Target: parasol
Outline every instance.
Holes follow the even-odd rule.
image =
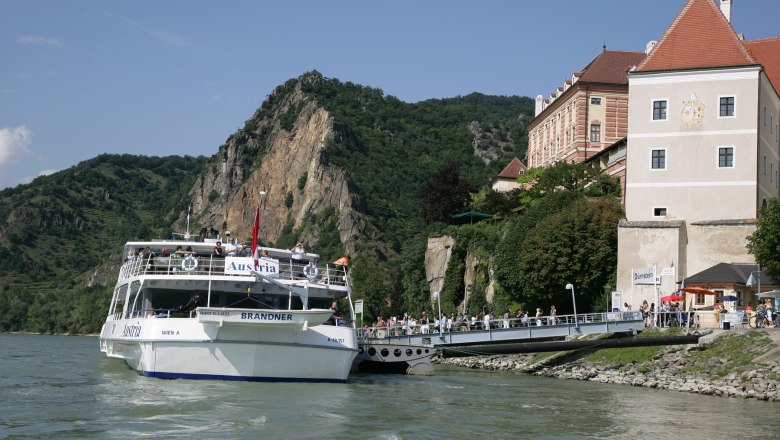
[[[680,289],[680,291],[693,294],[698,294],[713,295],[717,294],[714,291],[699,287],[685,287]]]
[[[773,291],[762,292],[758,294],[759,299],[760,298],[780,298],[780,290],[771,290]]]
[[[661,297],[660,300],[662,302],[676,302],[685,300],[685,296],[679,295],[666,295],[668,296]]]

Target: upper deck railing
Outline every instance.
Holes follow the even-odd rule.
[[[226,261],[225,257],[212,254],[193,254],[187,255],[164,254],[160,255],[145,256],[128,259],[120,269],[119,281],[142,275],[167,276],[175,277],[200,275],[213,276],[247,277],[247,274],[226,272]],[[279,267],[278,280],[303,281],[325,285],[329,287],[340,288],[347,287],[345,267],[328,264],[320,265],[312,265],[297,263],[291,260],[278,260]]]

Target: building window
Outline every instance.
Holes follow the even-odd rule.
[[[766,177],[767,171],[767,159],[765,154],[763,157],[763,175],[765,175]]]
[[[667,120],[667,100],[657,100],[653,102],[653,120]]]
[[[590,137],[590,141],[593,142],[600,142],[600,125],[599,125],[593,124],[595,125],[591,125]]]
[[[666,169],[666,149],[655,149],[657,150],[652,150],[651,155],[651,169]]]
[[[704,305],[705,303],[705,294],[701,293],[697,293],[695,297],[695,305]]]
[[[655,207],[653,211],[653,216],[656,217],[666,217],[667,213],[667,208],[663,207]]]
[[[599,97],[591,97],[590,101],[591,105],[601,105],[601,98]]]
[[[666,121],[666,108],[667,100],[663,99],[664,100],[653,101],[653,121]]]
[[[723,168],[732,168],[734,165],[734,147],[720,147],[718,151],[719,151],[718,156],[718,167]]]
[[[763,121],[765,127],[767,124],[767,108],[768,107],[764,106],[763,111]]]
[[[720,106],[719,117],[733,117],[735,114],[735,98],[732,96],[728,97],[720,97]]]

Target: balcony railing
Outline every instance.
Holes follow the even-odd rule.
[[[247,274],[226,273],[224,257],[210,254],[206,255],[194,254],[186,256],[168,255],[142,257],[127,260],[121,268],[119,276],[120,280],[143,275],[170,276],[231,276],[236,277],[247,276]],[[290,260],[278,260],[279,272],[276,278],[280,280],[305,281],[335,287],[346,287],[346,272],[344,267],[328,264],[313,266],[294,262]]]

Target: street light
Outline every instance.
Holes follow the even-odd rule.
[[[438,305],[438,319],[440,334],[440,338],[442,335],[442,320],[441,309],[440,292],[438,291],[434,291],[432,295],[433,295],[433,297],[437,299]]]
[[[576,328],[578,328],[578,321],[577,316],[576,305],[575,294],[574,285],[570,283],[569,283],[567,284],[566,284],[565,288],[571,290],[572,295],[572,299],[574,310],[575,329]]]

